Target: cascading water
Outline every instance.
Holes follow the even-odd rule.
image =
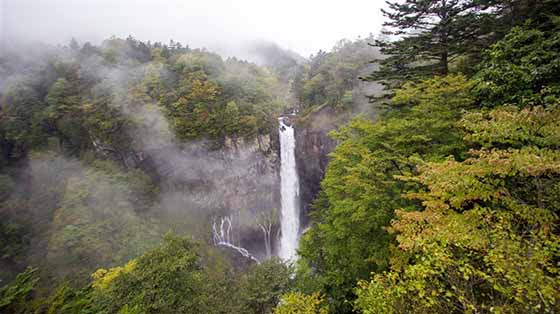
[[[246,258],[250,259],[259,264],[259,260],[254,256],[246,249],[235,244],[232,233],[231,234],[233,225],[230,217],[222,217],[218,225],[215,219],[212,226],[214,244],[217,246],[222,246],[227,247],[238,252],[238,253]]]
[[[297,258],[296,251],[298,246],[300,222],[299,195],[299,180],[296,166],[295,151],[295,132],[292,126],[285,123],[284,118],[280,118],[279,121],[280,128],[279,132],[281,156],[281,167],[280,171],[281,187],[281,232],[279,253],[279,257],[287,261],[292,261]]]

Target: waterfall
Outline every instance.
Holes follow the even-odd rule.
[[[254,256],[246,249],[235,244],[232,233],[232,229],[233,225],[230,217],[221,217],[219,225],[214,218],[212,227],[213,239],[215,245],[227,247],[236,251],[243,256],[256,262],[259,263],[259,260]]]
[[[281,157],[281,167],[280,171],[281,187],[281,232],[279,256],[286,261],[292,261],[297,258],[296,251],[298,246],[300,222],[299,195],[299,180],[297,172],[295,156],[295,135],[294,128],[284,122],[284,118],[279,118],[280,126],[279,130]]]

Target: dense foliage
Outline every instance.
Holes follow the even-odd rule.
[[[386,20],[383,32],[385,36],[376,40],[375,44],[385,56],[376,60],[380,63],[380,68],[367,77],[368,80],[381,80],[387,87],[393,87],[409,80],[429,77],[434,74],[444,75],[457,70],[467,74],[473,74],[473,65],[480,60],[481,54],[488,46],[508,33],[512,27],[527,25],[542,29],[550,30],[551,24],[549,17],[560,14],[557,0],[534,1],[526,0],[503,1],[499,0],[450,0],[428,1],[407,1],[388,1],[388,10],[382,10]],[[529,58],[522,48],[516,52]]]
[[[551,22],[536,28],[515,27],[501,40],[484,51],[480,63],[470,65],[477,70],[470,79],[454,74],[420,80],[402,81],[394,92],[386,111],[376,123],[358,118],[333,135],[339,141],[322,184],[322,195],[315,201],[314,225],[304,236],[301,247],[302,263],[314,270],[321,292],[329,296],[336,312],[395,313],[554,313],[560,306],[558,261],[559,257],[558,210],[558,112],[558,82],[557,29],[548,27],[558,19],[553,17]],[[411,22],[405,16],[393,17],[404,24]],[[427,72],[426,76],[443,73],[436,69]]]
[[[365,75],[371,68],[369,61],[377,57],[376,50],[367,44],[373,40],[372,35],[370,37],[354,41],[346,40],[342,40],[337,43],[333,50],[329,52],[319,51],[316,55],[312,56],[309,63],[302,65],[298,68],[292,83],[292,91],[297,100],[305,110],[314,106],[326,105],[341,109],[347,110],[352,108],[356,101],[358,91],[356,89],[361,75]]]
[[[543,104],[548,105],[557,104],[560,91],[560,84],[558,80],[560,76],[560,34],[556,32],[547,32],[537,29],[530,29],[514,28],[504,39],[494,45],[492,49],[485,53],[482,61],[478,66],[479,70],[475,77],[481,82],[477,87],[478,96],[482,99],[482,105],[493,106],[500,103],[509,104],[515,104],[523,106]]]
[[[14,281],[4,286],[0,290],[0,310],[4,312],[17,313],[22,313],[22,309],[26,303],[30,301],[33,288],[38,279],[34,275],[38,269],[31,269],[31,268],[17,275]]]
[[[449,65],[459,56],[467,56],[478,49],[491,39],[486,36],[490,31],[483,11],[487,8],[487,1],[454,0],[428,1],[410,1],[388,2],[389,10],[382,10],[388,20],[384,23],[385,35],[404,35],[402,39],[394,41],[382,40],[377,40],[376,44],[381,48],[381,52],[389,57],[381,60],[382,68],[371,77],[371,79],[388,81],[396,79],[409,79],[434,73],[445,75],[449,73]]]
[[[82,281],[99,266],[119,265],[158,244],[169,225],[157,220],[162,211],[159,200],[161,184],[148,166],[139,167],[151,150],[172,147],[178,143],[195,140],[204,142],[210,151],[221,148],[227,140],[250,140],[261,134],[271,133],[284,91],[278,78],[266,68],[232,58],[226,60],[205,50],[191,49],[173,41],[168,45],[144,43],[130,37],[125,40],[112,37],[97,47],[87,43],[81,46],[74,40],[66,47],[46,47],[36,56],[20,55],[18,50],[7,49],[0,59],[1,92],[0,141],[0,274],[4,279],[28,265],[38,266],[43,277],[53,281],[42,280],[51,287],[59,280]]]
[[[380,113],[374,121],[362,114],[330,134],[336,143],[310,217],[310,226],[302,236],[296,268],[272,257],[259,263],[240,263],[210,244],[208,223],[195,215],[208,216],[207,207],[221,208],[203,195],[189,222],[163,221],[159,201],[162,184],[135,165],[142,161],[137,153],[183,141],[198,141],[216,150],[238,139],[248,140],[271,132],[288,84],[303,110],[299,122],[324,109],[324,115],[356,112],[359,77],[376,69],[368,62],[380,56],[367,43],[374,40],[341,41],[331,52],[320,52],[306,62],[275,46],[260,47],[278,60],[267,60],[270,69],[174,43],[166,45],[111,38],[98,47],[71,42],[68,48],[51,50],[38,64],[13,56],[0,60],[0,71],[11,78],[2,89],[0,124],[0,276],[21,271],[0,289],[0,311],[10,313],[246,313],[250,314],[403,313],[558,313],[560,309],[560,24],[558,0],[469,1],[465,0],[413,1],[389,2],[387,27],[399,37],[377,42],[384,54],[379,70],[367,79],[384,80],[392,90],[386,104],[375,103]],[[205,230],[194,240],[188,237],[162,236],[180,223]],[[188,181],[173,191],[202,188]],[[186,206],[179,192],[179,206]]]
[[[460,143],[460,132],[451,128],[459,121],[461,110],[473,106],[473,97],[468,94],[474,83],[461,76],[451,76],[443,78],[436,78],[416,84],[409,84],[397,91],[391,105],[395,108],[376,124],[364,119],[356,119],[333,135],[341,142],[332,154],[327,174],[322,183],[322,193],[318,201],[314,218],[317,224],[303,236],[301,254],[317,272],[330,295],[341,301],[339,307],[352,307],[343,301],[351,297],[357,278],[367,279],[371,272],[386,269],[388,261],[390,237],[383,228],[392,220],[394,210],[403,207],[415,208],[416,203],[400,198],[401,194],[410,188],[410,184],[397,180],[394,176],[410,174],[414,170],[418,159],[439,160],[451,154],[461,159],[466,147]]]
[[[19,275],[15,281],[0,291],[0,309],[9,309],[14,313],[133,313],[139,314],[150,313],[233,313],[264,314],[271,313],[279,301],[281,295],[287,292],[291,278],[291,270],[283,263],[275,259],[251,267],[243,273],[236,271],[224,256],[213,249],[187,239],[167,236],[164,244],[151,250],[121,266],[108,269],[99,269],[91,275],[91,281],[83,287],[73,288],[66,284],[61,284],[51,296],[29,302],[37,281],[36,270],[31,269]]]
[[[376,276],[370,284],[362,283],[358,305],[367,313],[452,313],[475,312],[521,313],[554,312],[559,306],[560,295],[558,291],[558,264],[560,239],[554,227],[558,222],[558,197],[560,156],[556,148],[559,128],[557,107],[548,111],[541,107],[519,111],[515,108],[507,107],[493,110],[488,114],[473,113],[466,115],[461,123],[468,131],[467,139],[477,144],[485,144],[482,149],[470,151],[471,157],[461,162],[451,159],[438,163],[428,163],[421,166],[417,176],[401,178],[421,183],[426,188],[406,196],[423,201],[423,211],[397,212],[398,219],[392,223],[391,231],[397,233],[398,248],[392,256],[390,272]],[[511,126],[511,120],[523,129],[508,129],[507,133],[499,132]],[[545,143],[539,136],[547,134]]]
[[[266,70],[248,62],[231,59],[224,61],[217,55],[203,50],[194,50],[177,46],[161,48],[160,44],[148,45],[131,38],[125,40],[111,38],[98,47],[86,44],[81,48],[56,50],[36,64],[28,64],[22,59],[24,73],[18,73],[21,69],[11,69],[7,63],[18,56],[6,57],[1,64],[8,79],[2,97],[3,113],[1,123],[4,158],[16,158],[33,148],[46,144],[47,139],[55,137],[67,151],[75,155],[95,148],[124,154],[134,138],[126,133],[140,132],[144,126],[160,123],[151,112],[158,111],[163,113],[176,137],[180,139],[209,139],[223,141],[224,137],[250,137],[270,130],[274,112],[278,107],[282,92],[276,77]]]
[[[274,313],[277,314],[328,314],[328,309],[324,305],[324,301],[318,293],[314,293],[310,295],[306,295],[301,293],[296,292],[292,292],[287,294],[283,297],[281,302],[275,310]]]

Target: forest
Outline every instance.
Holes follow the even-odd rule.
[[[177,42],[162,43],[113,36],[96,45],[76,38],[65,45],[13,45],[0,52],[0,314],[110,313],[119,314],[224,313],[271,314],[560,313],[560,0],[389,0],[383,11],[383,33],[338,41],[330,51],[320,51],[306,58],[272,43],[258,43],[253,50],[261,62],[226,56]],[[294,127],[302,205],[297,260],[278,258],[284,196],[279,194],[283,163],[279,135],[287,127]],[[311,157],[328,161],[324,169]]]

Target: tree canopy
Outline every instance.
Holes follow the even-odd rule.
[[[72,40],[67,46],[46,48],[34,63],[16,54],[1,58],[0,123],[0,279],[11,278],[0,287],[0,312],[24,314],[63,314],[234,313],[251,314],[404,313],[556,313],[560,312],[560,3],[556,0],[401,0],[387,3],[386,37],[376,37],[380,52],[367,44],[376,39],[341,40],[330,52],[321,51],[307,60],[274,45],[260,44],[267,65],[261,66],[234,58],[223,58],[204,49],[193,49],[174,41],[164,44],[112,37],[97,46]],[[348,121],[329,134],[337,146],[330,153],[328,163],[299,244],[299,260],[292,264],[275,258],[274,234],[279,235],[275,206],[244,206],[261,194],[277,198],[271,187],[279,178],[277,123],[288,99],[296,99],[300,112],[291,118],[296,132],[303,158],[327,151],[323,138],[334,122]],[[370,104],[376,115],[358,115],[364,90],[361,79],[383,81],[389,89],[386,102]],[[244,260],[243,248],[216,243],[220,237],[252,245],[264,238],[265,256]],[[244,207],[235,217],[256,228],[240,236],[233,229],[230,207]],[[266,151],[266,159],[235,148],[244,141]],[[160,166],[154,152],[173,157]],[[321,130],[307,129],[307,120],[322,126]],[[250,172],[251,183],[239,178]],[[184,172],[172,174],[175,166]]]

